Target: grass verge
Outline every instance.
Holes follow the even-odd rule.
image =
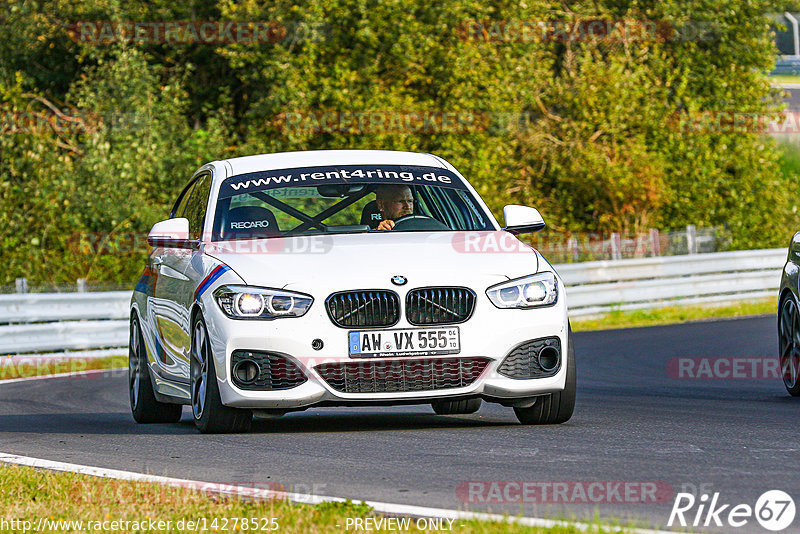
[[[756,301],[717,306],[671,306],[659,308],[626,311],[616,310],[595,318],[582,319],[578,317],[571,320],[572,330],[577,331],[582,331],[612,329],[674,324],[696,321],[773,314],[777,314],[777,295],[775,298],[761,299]]]
[[[4,380],[64,373],[76,373],[90,370],[119,368],[128,366],[128,357],[123,355],[98,358],[39,358],[34,355],[16,360],[12,360],[8,362],[0,361],[0,380]]]
[[[53,532],[84,532],[101,530],[120,532],[181,532],[191,530],[201,532],[267,531],[285,533],[336,533],[358,530],[353,528],[352,521],[357,518],[379,520],[382,516],[362,503],[325,503],[317,505],[295,504],[281,499],[259,500],[212,496],[197,490],[164,486],[159,484],[99,478],[73,473],[45,471],[23,466],[0,464],[0,519],[0,531],[23,530],[31,531],[46,522],[47,527],[38,530]],[[502,522],[454,520],[451,531],[461,534],[562,533],[584,532],[575,526],[560,526],[552,528],[527,527]],[[408,519],[410,527],[402,532],[436,532],[435,528],[418,529],[416,519]],[[398,528],[388,530],[373,527],[370,532],[398,532]],[[153,528],[151,521],[163,521],[160,528]],[[10,524],[12,520],[31,522],[27,524]],[[593,532],[605,530],[599,526]],[[352,526],[347,528],[349,518]]]
[[[773,75],[768,77],[768,79],[772,84],[793,83],[800,83],[800,75]]]

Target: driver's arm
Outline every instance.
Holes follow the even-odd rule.
[[[382,220],[377,227],[378,230],[391,230],[394,228],[395,224],[393,220],[391,220],[385,219],[387,220]]]

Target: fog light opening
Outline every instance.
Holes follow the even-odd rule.
[[[558,367],[560,358],[558,350],[551,346],[546,346],[538,353],[538,363],[544,371],[552,371]]]
[[[243,360],[236,363],[233,369],[233,374],[237,381],[243,384],[251,384],[256,381],[260,373],[259,365],[255,361],[247,359],[249,360]]]

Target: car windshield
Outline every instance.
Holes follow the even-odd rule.
[[[490,216],[482,209],[461,178],[444,168],[386,165],[382,166],[345,166],[300,168],[250,173],[227,178],[221,185],[216,208],[213,235],[214,241],[326,233],[356,233],[379,232],[389,229],[400,232],[421,231],[491,230]]]

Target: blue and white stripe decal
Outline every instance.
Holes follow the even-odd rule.
[[[154,271],[148,266],[146,266],[135,287],[134,291],[142,293],[148,296],[153,296],[158,272]]]
[[[195,292],[195,300],[198,300],[207,289],[219,278],[228,271],[232,270],[226,265],[222,264],[214,268],[199,285]]]

